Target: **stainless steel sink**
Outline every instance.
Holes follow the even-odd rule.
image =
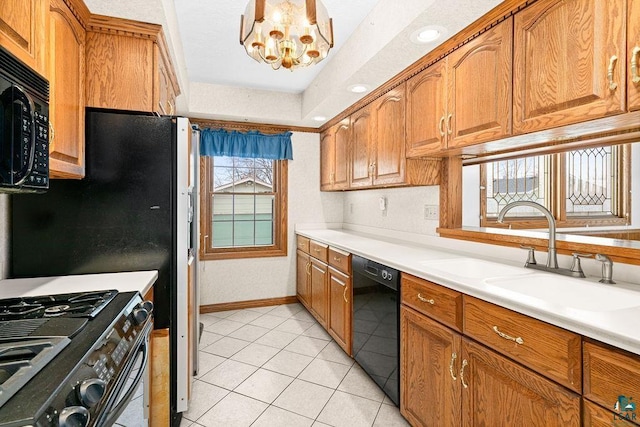
[[[488,285],[500,288],[501,292],[507,292],[516,297],[529,297],[539,299],[554,305],[558,305],[574,309],[586,311],[614,311],[636,307],[640,307],[640,292],[603,284],[589,282],[583,279],[577,279],[547,274],[533,274],[516,278],[502,277],[496,277],[487,279],[483,282]]]

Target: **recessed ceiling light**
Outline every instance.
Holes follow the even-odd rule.
[[[326,120],[327,118],[325,116],[319,115],[318,116],[314,116],[313,119],[315,121],[322,122]]]
[[[436,26],[427,26],[419,29],[415,31],[411,34],[410,38],[413,43],[420,44],[430,43],[439,39],[445,34],[446,30],[444,27]]]
[[[355,93],[363,93],[368,91],[370,87],[364,84],[355,84],[353,85],[349,85],[347,89],[352,92]]]

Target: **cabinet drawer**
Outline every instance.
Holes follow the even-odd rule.
[[[458,331],[462,331],[462,294],[458,292],[430,282],[405,274],[402,275],[401,296],[401,302],[406,305],[443,323]]]
[[[311,256],[327,264],[328,256],[328,246],[324,244],[314,241],[310,241],[309,246],[310,250],[309,252]]]
[[[351,270],[351,254],[346,252],[341,251],[337,249],[329,247],[328,252],[328,261],[329,265],[342,272],[349,275]]]
[[[583,347],[584,367],[584,397],[589,399],[607,408],[613,408],[616,403],[621,403],[621,413],[626,413],[622,410],[626,404],[622,404],[621,399],[633,397],[633,402],[637,404],[640,387],[640,356],[634,355],[621,350],[590,342],[585,342]],[[640,417],[640,411],[636,413],[636,418]],[[640,424],[640,419],[636,419],[635,422]]]
[[[624,414],[618,414],[603,408],[583,398],[583,427],[609,427],[613,426],[618,427],[634,427],[636,424],[626,420],[634,420],[639,423],[638,416],[630,412],[628,416]]]
[[[582,376],[581,337],[576,334],[532,318],[465,295],[464,300],[464,330],[465,334],[527,366],[541,374],[575,391],[580,392],[582,388]]]
[[[306,253],[309,253],[310,249],[310,239],[303,236],[297,235],[297,249],[301,250]]]

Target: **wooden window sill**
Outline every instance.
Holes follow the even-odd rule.
[[[557,233],[556,247],[559,254],[571,255],[576,252],[608,255],[613,261],[629,264],[640,265],[640,241],[623,240],[599,237],[565,234]],[[465,227],[453,229],[441,228],[436,230],[441,237],[512,247],[532,246],[538,251],[546,252],[548,247],[548,233],[541,231],[500,229],[494,228]]]

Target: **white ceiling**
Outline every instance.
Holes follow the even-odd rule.
[[[240,16],[246,8],[247,0],[85,0],[90,10],[95,13],[155,23],[163,25],[183,94],[178,98],[178,113],[195,117],[212,118],[317,127],[323,123],[312,120],[316,114],[332,118],[362,97],[347,91],[347,86],[362,82],[374,89],[417,60],[447,38],[459,31],[502,1],[499,0],[322,0],[334,22],[335,46],[320,64],[291,72],[285,69],[273,70],[268,65],[259,64],[247,56],[239,42]],[[445,28],[445,38],[425,45],[412,44],[410,34],[426,25],[436,25]]]

